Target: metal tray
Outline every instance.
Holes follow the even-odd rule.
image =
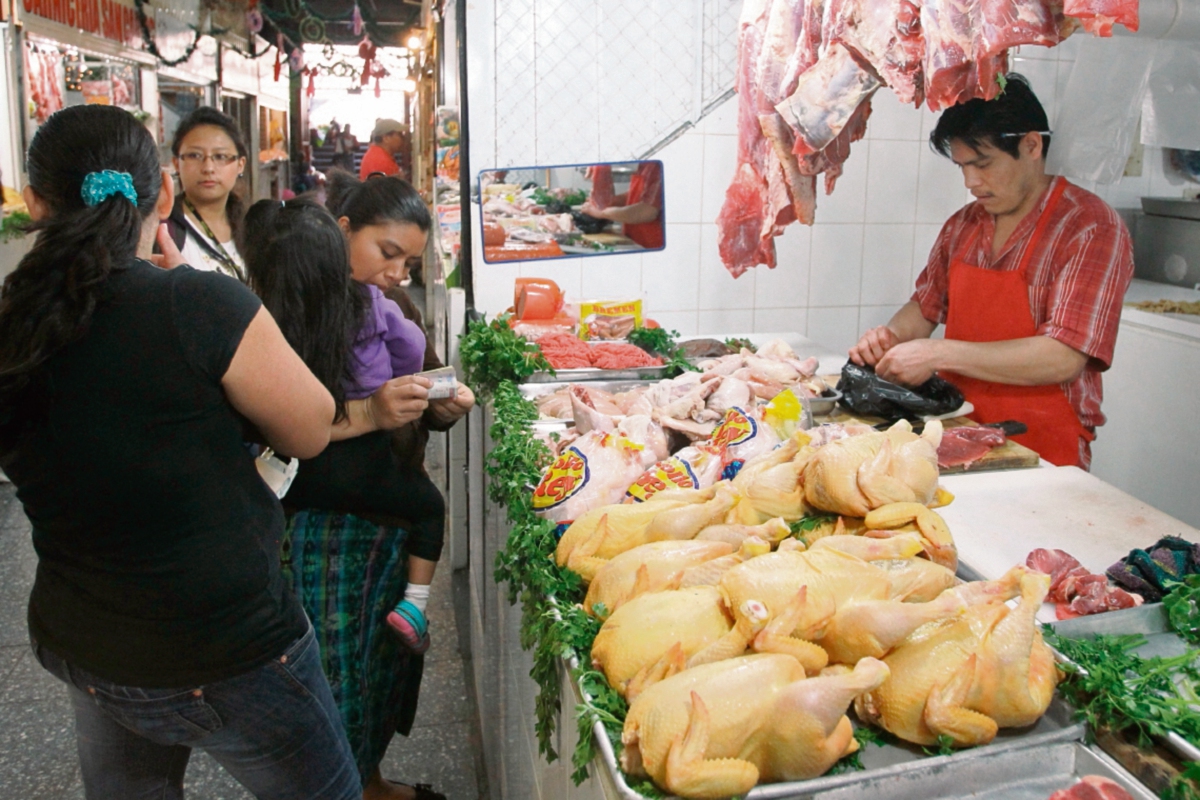
[[[966,752],[955,762],[936,763],[930,758],[921,769],[901,775],[882,775],[865,779],[855,784],[815,795],[823,800],[875,800],[884,796],[890,800],[954,800],[970,798],[977,800],[1046,800],[1053,792],[1070,787],[1085,775],[1098,775],[1117,782],[1136,800],[1152,800],[1157,797],[1105,753],[1098,753],[1078,742],[1059,742],[1036,748],[986,748]]]
[[[1171,630],[1166,612],[1161,603],[1153,603],[1131,608],[1049,623],[1059,635],[1069,638],[1089,638],[1099,635],[1119,635],[1140,634],[1146,638],[1146,643],[1135,649],[1135,653],[1144,658],[1159,657],[1173,657],[1181,655],[1189,649],[1187,643]],[[1183,760],[1200,761],[1200,749],[1177,734],[1171,733],[1161,741]],[[1061,660],[1068,661],[1061,654],[1056,654]]]
[[[518,385],[518,390],[525,399],[532,400],[555,392],[579,381],[572,380],[555,380],[550,382],[530,382]],[[588,382],[589,388],[615,393],[646,386],[655,381],[651,379],[617,379],[607,375],[605,380]],[[574,425],[573,419],[540,418],[533,423],[532,427],[535,432],[552,432],[561,431]],[[562,376],[569,371],[560,371],[557,375]]]
[[[533,373],[528,379],[527,383],[569,383],[626,380],[655,380],[665,378],[668,367],[664,365],[621,369],[605,369],[593,368],[556,370],[553,374],[542,371]]]

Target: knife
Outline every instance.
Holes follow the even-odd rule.
[[[980,426],[985,427],[995,428],[1001,431],[1008,437],[1024,434],[1028,431],[1027,425],[1021,422],[1013,420],[1006,420],[1006,421],[991,423],[986,423]],[[884,431],[891,427],[898,419],[886,422],[880,423],[874,426],[876,430]],[[922,433],[926,424],[925,421],[917,421],[912,423],[914,433]]]

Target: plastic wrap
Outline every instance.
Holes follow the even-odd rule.
[[[1078,55],[1059,108],[1057,121],[1047,161],[1047,171],[1074,179],[1109,184],[1121,178],[1130,151],[1159,42],[1124,37],[1105,40],[1085,38],[1080,42]]]
[[[894,419],[948,414],[963,406],[964,398],[960,391],[946,380],[935,376],[917,388],[908,388],[885,380],[876,375],[873,368],[847,361],[837,388],[844,394],[839,403],[857,414],[882,417],[889,420]]]
[[[1142,106],[1142,143],[1147,145],[1200,151],[1200,43],[1176,41],[1163,41],[1157,43],[1149,78],[1146,96]]]

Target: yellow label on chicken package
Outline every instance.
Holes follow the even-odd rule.
[[[699,480],[690,463],[676,457],[672,457],[666,460],[658,462],[644,472],[630,487],[626,493],[627,501],[643,502],[659,492],[670,489],[699,489]]]
[[[739,407],[731,407],[727,412],[723,421],[714,431],[711,438],[711,445],[720,448],[726,448],[749,440],[758,434],[758,422]]]
[[[532,503],[535,510],[543,510],[555,507],[565,502],[584,488],[590,479],[590,471],[587,456],[573,446],[568,446],[546,471],[534,492]]]

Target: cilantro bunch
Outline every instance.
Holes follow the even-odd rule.
[[[667,331],[662,328],[654,328],[640,327],[633,330],[627,337],[628,341],[648,353],[662,358],[669,374],[676,375],[686,371],[698,371],[687,361],[685,351],[676,342],[679,336],[677,331]]]
[[[536,371],[554,371],[536,344],[515,333],[509,324],[509,315],[500,315],[489,323],[486,318],[468,323],[467,331],[459,339],[459,350],[464,372],[464,380],[479,397],[486,398],[492,396],[503,382],[522,383]]]

